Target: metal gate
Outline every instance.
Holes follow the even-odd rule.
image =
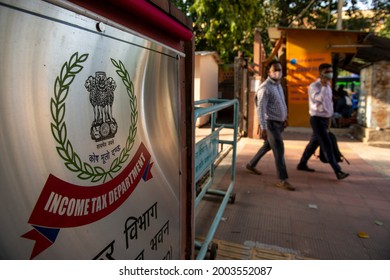
[[[238,128],[238,119],[239,105],[238,100],[208,99],[195,102],[195,114],[194,118],[195,124],[198,117],[211,114],[211,132],[199,141],[195,143],[195,178],[194,186],[196,187],[198,182],[203,178],[206,178],[196,191],[195,206],[195,210],[206,194],[215,195],[223,197],[215,217],[203,242],[195,241],[195,247],[199,250],[196,259],[204,259],[208,251],[211,251],[211,260],[215,255],[217,248],[212,242],[212,240],[227,204],[230,200],[233,204],[236,196],[232,192],[234,187],[236,168],[236,152]],[[219,144],[231,145],[232,149],[231,166],[231,175],[229,184],[225,190],[213,189],[215,164],[219,154],[218,149]],[[217,113],[222,110],[229,107],[233,107],[234,114],[233,119],[233,123],[217,123]],[[221,140],[218,135],[223,128],[233,129],[233,140]],[[200,105],[206,105],[209,107],[196,107]]]

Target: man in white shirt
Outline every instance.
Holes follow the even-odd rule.
[[[323,151],[336,175],[337,179],[343,179],[349,176],[349,174],[342,171],[340,166],[336,161],[330,138],[328,131],[330,123],[330,119],[333,114],[332,90],[330,84],[333,77],[333,72],[332,65],[325,63],[319,66],[319,79],[311,84],[310,84],[308,92],[309,96],[309,105],[310,123],[313,130],[313,133],[309,142],[305,149],[297,168],[299,170],[311,172],[316,171],[313,169],[308,167],[307,163],[309,159],[314,153],[319,145]]]

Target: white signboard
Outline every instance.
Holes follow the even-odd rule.
[[[0,259],[178,259],[180,250],[180,192],[178,74],[179,56],[171,50],[138,36],[106,26],[103,33],[98,30],[96,21],[67,10],[42,1],[0,1],[0,155],[0,193]]]

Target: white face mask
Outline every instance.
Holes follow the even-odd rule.
[[[324,73],[323,76],[330,80],[332,80],[333,76],[333,73]]]
[[[269,75],[271,79],[276,80],[280,80],[282,77],[283,73],[280,71],[276,71],[278,72],[270,72]]]

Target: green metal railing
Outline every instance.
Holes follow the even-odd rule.
[[[221,196],[223,198],[215,217],[203,242],[195,241],[195,247],[199,250],[196,259],[204,259],[210,247],[213,238],[227,204],[230,199],[234,203],[235,196],[232,192],[234,187],[236,170],[236,153],[238,130],[238,119],[239,105],[238,100],[212,99],[207,99],[194,102],[195,106],[194,119],[195,123],[200,116],[211,115],[210,123],[211,129],[211,133],[199,141],[195,143],[195,181],[194,186],[196,187],[198,181],[208,173],[207,180],[202,183],[202,187],[200,192],[195,191],[196,195],[195,200],[195,210],[199,204],[206,194]],[[215,162],[218,156],[218,148],[219,144],[223,144],[231,145],[232,149],[231,172],[231,179],[227,190],[213,189]],[[223,109],[234,106],[233,123],[217,123],[217,113]],[[233,129],[233,140],[223,140],[219,139],[219,133],[223,128]],[[206,103],[208,107],[198,107]]]

